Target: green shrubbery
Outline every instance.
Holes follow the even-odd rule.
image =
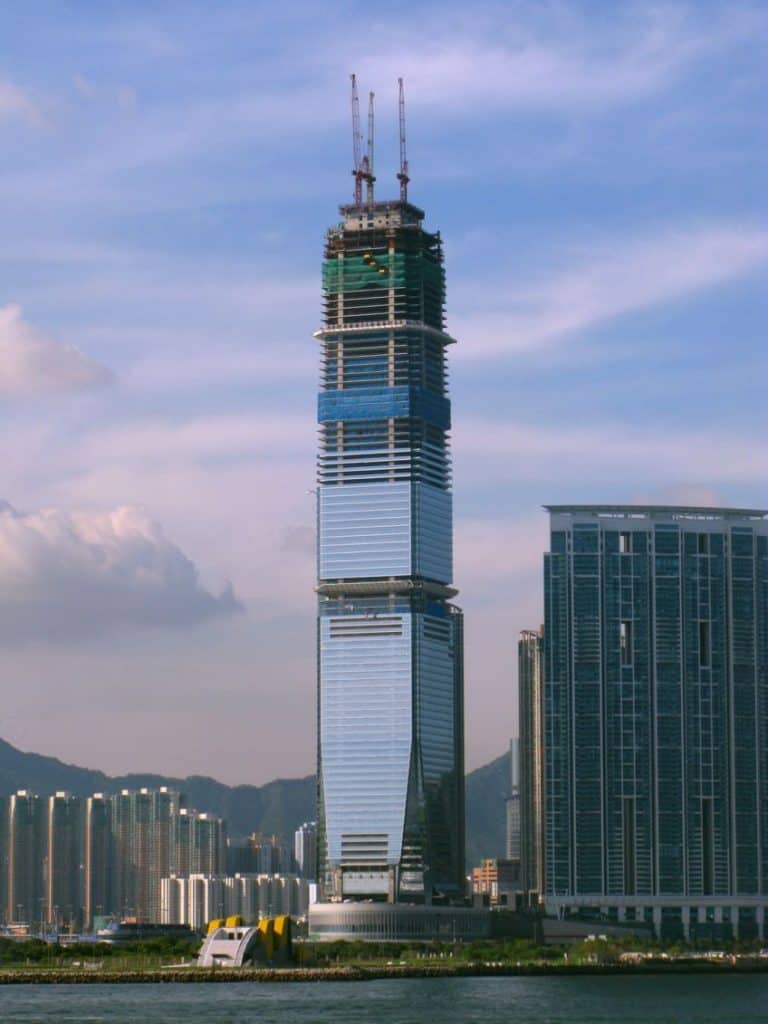
[[[431,960],[450,960],[454,963],[497,963],[501,964],[550,963],[616,963],[624,952],[644,952],[657,956],[665,954],[672,958],[679,958],[698,951],[717,949],[729,953],[755,953],[761,946],[761,942],[699,940],[690,942],[650,940],[633,935],[622,937],[586,939],[570,946],[540,945],[529,939],[484,939],[466,943],[437,941],[419,943],[391,942],[341,941],[326,943],[302,943],[297,946],[299,964],[322,966],[375,963],[422,964]]]
[[[102,942],[61,944],[44,942],[36,938],[22,940],[0,937],[0,965],[31,964],[46,966],[66,966],[75,961],[151,961],[157,963],[169,960],[190,959],[197,955],[200,943],[197,938],[162,937],[121,943],[117,946]]]
[[[380,962],[407,963],[422,963],[429,960],[442,960],[451,959],[455,962],[492,962],[515,963],[559,959],[563,954],[559,947],[541,946],[528,939],[489,939],[468,943],[435,941],[431,942],[389,942],[339,941],[327,943],[301,943],[300,962],[321,965]]]

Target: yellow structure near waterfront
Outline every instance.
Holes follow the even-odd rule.
[[[288,914],[260,920],[256,926],[246,926],[239,914],[226,918],[214,919],[208,925],[205,939],[198,958],[198,966],[241,966],[254,963],[290,963],[293,959],[291,918]]]

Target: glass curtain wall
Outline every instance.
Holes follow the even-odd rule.
[[[546,886],[548,898],[593,897],[597,908],[613,903],[646,905],[676,897],[726,903],[768,894],[768,776],[765,763],[768,743],[768,523],[765,512],[745,510],[559,506],[551,508],[551,547],[545,561],[544,700]]]
[[[463,889],[463,702],[461,614],[452,604],[452,510],[446,358],[443,255],[440,237],[422,229],[423,212],[407,203],[378,203],[364,207],[342,207],[342,222],[327,233],[323,270],[324,326],[316,335],[322,342],[318,469],[318,839],[319,879],[322,898],[436,901],[460,895]]]

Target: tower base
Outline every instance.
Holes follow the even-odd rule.
[[[498,927],[507,916],[484,908],[464,907],[443,907],[382,903],[319,903],[309,906],[308,939],[315,941],[359,940],[366,941],[470,941],[498,934]]]

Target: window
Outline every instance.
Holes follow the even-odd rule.
[[[620,624],[620,639],[621,661],[622,665],[632,665],[632,624],[631,620],[622,620]]]
[[[623,849],[624,871],[624,892],[629,895],[635,894],[635,877],[636,873],[635,860],[635,847],[636,843],[635,828],[635,815],[634,798],[627,797],[623,799]]]
[[[621,554],[629,554],[632,550],[632,534],[628,531],[622,531],[619,535],[619,550]]]
[[[709,550],[709,536],[706,534],[698,534],[698,552],[700,555],[704,555],[708,554]]]
[[[714,891],[714,840],[713,817],[713,799],[709,798],[702,798],[701,807],[702,824],[701,828],[702,842],[702,891],[704,895],[711,895]]]
[[[705,621],[699,621],[699,662],[702,667],[708,667],[710,663],[710,649],[709,622]]]

